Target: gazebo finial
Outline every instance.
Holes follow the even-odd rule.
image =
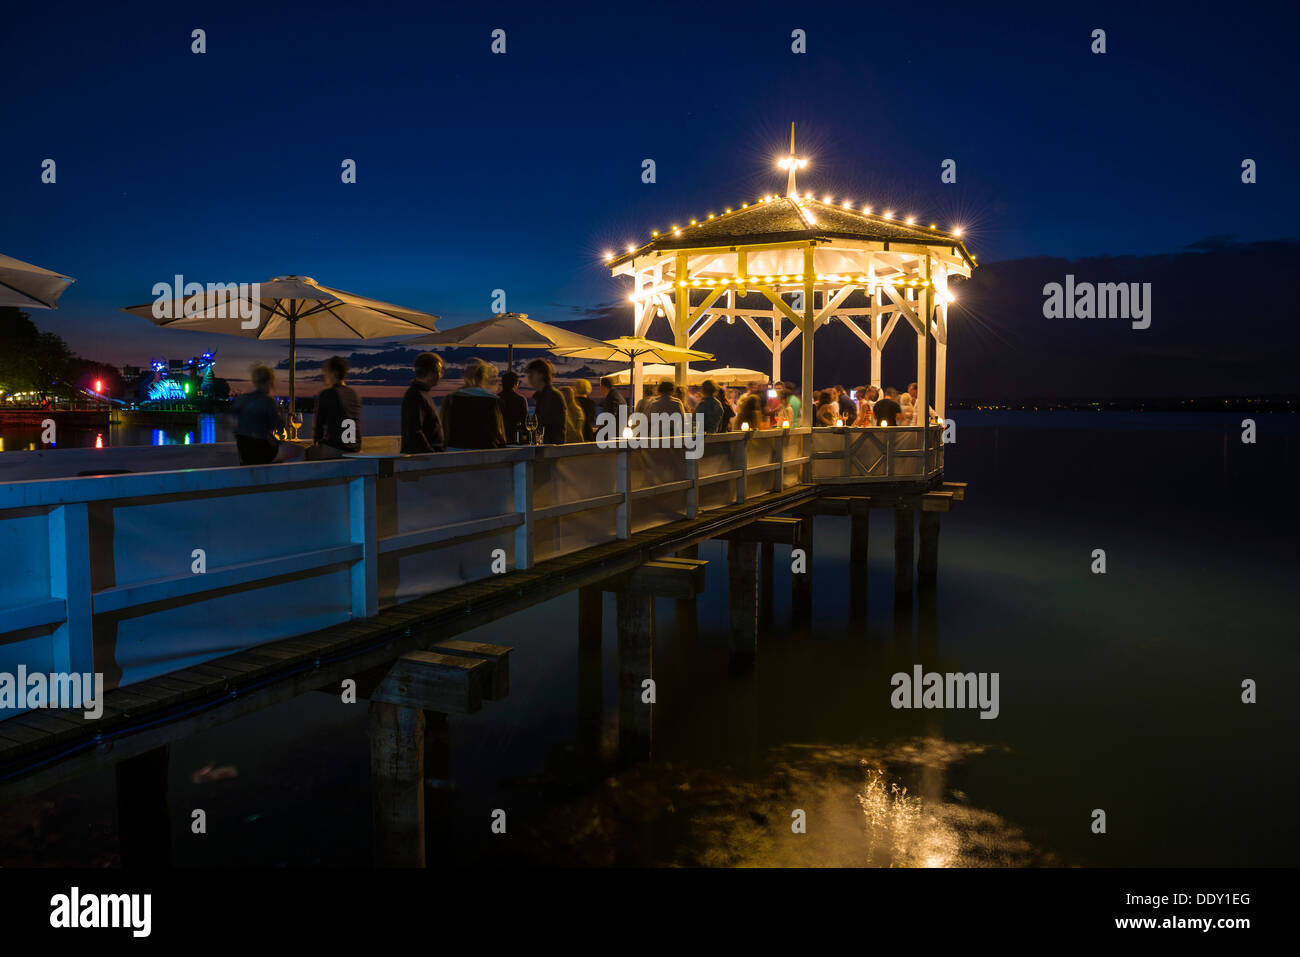
[[[795,172],[797,168],[804,168],[807,164],[807,160],[796,156],[795,151],[795,125],[792,121],[791,130],[790,152],[788,156],[778,161],[778,167],[788,169],[787,190],[787,196],[797,196],[796,185],[796,176]]]

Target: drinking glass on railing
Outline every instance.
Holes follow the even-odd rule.
[[[303,423],[303,417],[300,412],[294,411],[289,414],[289,422],[292,432],[292,438],[296,440]]]
[[[537,445],[537,433],[539,425],[537,417],[535,413],[529,413],[526,418],[525,424],[528,434],[528,444],[533,445]]]

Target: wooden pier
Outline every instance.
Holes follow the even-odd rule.
[[[844,482],[842,462],[833,462],[836,482],[819,480],[819,452],[844,448],[844,429],[731,433],[693,462],[675,448],[600,450],[591,445],[416,457],[371,457],[255,469],[233,468],[16,483],[0,491],[0,522],[45,535],[50,595],[0,612],[7,642],[44,633],[63,643],[56,662],[68,669],[108,671],[117,680],[97,721],[70,710],[32,710],[0,722],[0,801],[11,801],[110,763],[117,765],[124,863],[166,862],[165,787],[168,744],[313,689],[337,693],[343,679],[356,679],[370,708],[376,864],[422,866],[425,756],[445,745],[446,715],[468,713],[508,692],[507,649],[456,642],[456,635],[578,589],[579,744],[591,755],[599,745],[602,594],[613,591],[617,607],[620,760],[639,761],[653,754],[654,599],[675,598],[679,622],[693,623],[706,563],[697,557],[699,542],[726,541],[731,662],[736,671],[750,667],[759,652],[777,549],[802,552],[805,572],[792,575],[792,615],[796,628],[807,625],[813,606],[813,519],[821,513],[850,516],[852,566],[863,567],[872,510],[891,509],[895,519],[895,591],[901,598],[936,583],[939,518],[964,496],[964,486],[942,482],[942,447],[927,448],[930,460],[895,454],[892,463],[913,463],[917,474],[875,474],[858,462],[859,482]],[[132,680],[112,649],[139,621],[266,590],[307,590],[289,606],[293,612],[328,588],[344,619],[289,636],[253,632],[249,646],[232,654],[211,655]],[[145,541],[131,520],[143,513],[152,529],[168,514],[190,515],[201,498],[211,507],[249,506],[265,518],[288,501],[299,502],[281,521],[316,532],[310,548],[230,564],[211,557],[205,572],[150,579],[121,581],[112,562]],[[430,553],[452,559],[464,580],[433,589],[417,574],[421,595],[410,597],[403,560]],[[441,496],[466,493],[466,509],[449,524],[427,527]],[[511,567],[493,574],[488,556],[499,547]],[[907,432],[899,428],[882,441],[906,446]],[[920,514],[920,557],[913,554],[915,514]],[[329,541],[330,528],[343,528],[346,540]],[[322,501],[341,506],[339,516],[321,510]],[[462,557],[472,543],[475,562]]]

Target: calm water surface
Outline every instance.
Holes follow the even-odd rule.
[[[790,629],[790,570],[779,548],[771,618],[752,672],[733,675],[728,669],[725,549],[719,542],[700,546],[710,575],[693,627],[665,600],[657,608],[653,760],[618,771],[614,598],[606,596],[602,722],[595,735],[580,733],[575,593],[463,636],[515,647],[509,698],[450,722],[450,775],[431,782],[427,804],[430,866],[558,864],[593,865],[1295,865],[1297,858],[1295,773],[1300,715],[1292,681],[1300,666],[1293,606],[1297,518],[1286,480],[1296,465],[1300,424],[1291,415],[1258,416],[1258,443],[1241,444],[1240,416],[958,412],[958,441],[948,452],[948,479],[969,482],[968,498],[943,519],[937,601],[896,613],[892,593],[892,520],[874,512],[865,615],[852,611],[847,519],[817,518],[814,616],[810,634]],[[171,746],[171,804],[177,865],[334,866],[370,864],[367,708],[315,692]],[[112,768],[0,811],[0,864],[108,864],[116,861]],[[890,708],[890,676],[920,663],[928,670],[1000,673],[1000,715]],[[189,809],[207,810],[209,834],[188,833]],[[205,783],[193,773],[207,766],[235,769],[235,776]],[[1258,681],[1259,704],[1240,703],[1244,678]],[[508,835],[490,833],[491,813],[507,810]],[[1106,551],[1107,574],[1089,571],[1097,548]],[[807,814],[807,834],[790,832],[795,809]],[[1107,834],[1091,833],[1092,812],[1107,814]],[[394,430],[378,419],[365,420],[372,435]]]

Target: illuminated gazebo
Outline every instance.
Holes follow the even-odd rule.
[[[678,345],[693,346],[716,321],[743,322],[771,352],[773,381],[781,380],[782,352],[798,338],[801,345],[802,402],[810,409],[813,398],[813,332],[831,322],[842,321],[869,350],[871,383],[880,386],[882,350],[902,319],[918,339],[917,390],[943,418],[950,278],[969,277],[976,263],[961,240],[961,229],[919,223],[910,215],[846,199],[797,191],[796,174],[808,161],[795,155],[793,125],[790,154],[777,163],[788,173],[786,195],[771,194],[652,232],[649,243],[605,256],[613,276],[631,276],[635,335],[646,335],[655,316],[666,316]],[[688,363],[678,365],[677,382],[687,381]],[[934,354],[935,382],[928,382],[928,357]]]

